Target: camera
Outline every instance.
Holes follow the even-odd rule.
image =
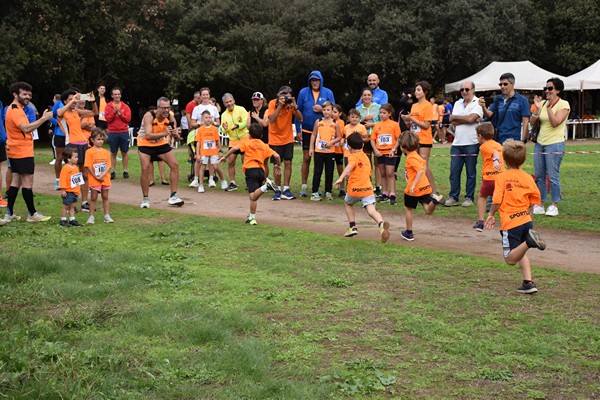
[[[286,104],[291,104],[293,103],[293,99],[290,97],[285,97],[284,102]]]

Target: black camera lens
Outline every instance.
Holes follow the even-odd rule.
[[[288,97],[286,97],[285,100],[285,104],[292,104],[293,102],[292,98]]]

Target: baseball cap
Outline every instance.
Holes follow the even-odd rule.
[[[277,94],[278,96],[284,94],[291,94],[292,92],[292,91],[291,87],[287,86],[284,86],[280,87]]]
[[[251,99],[263,99],[264,97],[262,93],[260,92],[254,92],[252,95]]]
[[[318,74],[313,72],[313,73],[310,74],[308,79],[310,80],[312,79],[316,79],[320,80],[320,78]]]

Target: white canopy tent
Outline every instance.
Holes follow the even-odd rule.
[[[459,90],[462,82],[467,81],[475,82],[475,91],[486,91],[499,90],[499,77],[504,73],[511,72],[515,77],[515,88],[523,90],[541,90],[546,84],[547,79],[554,77],[558,77],[564,81],[567,78],[543,69],[528,61],[502,62],[494,61],[480,71],[473,75],[456,82],[445,85],[445,92],[447,93]]]
[[[587,90],[600,89],[600,58],[598,61],[583,70],[568,77],[564,79],[565,85],[565,90]]]

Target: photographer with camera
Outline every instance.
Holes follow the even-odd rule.
[[[282,86],[277,93],[277,98],[270,101],[268,106],[269,132],[269,145],[280,157],[283,161],[284,167],[284,183],[283,192],[279,189],[273,196],[274,201],[282,199],[291,200],[295,198],[289,187],[292,171],[292,162],[294,150],[293,121],[294,116],[298,122],[303,122],[303,115],[299,110],[295,99],[292,95],[292,89],[288,86]],[[276,185],[281,187],[281,175],[275,176]]]

